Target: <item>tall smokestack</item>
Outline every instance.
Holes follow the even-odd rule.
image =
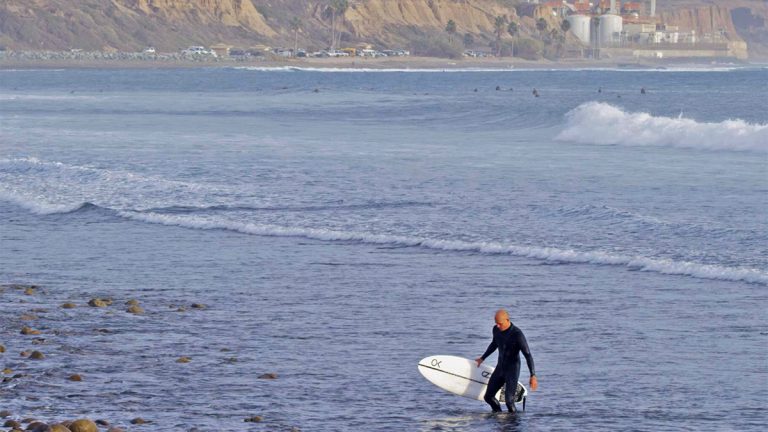
[[[618,12],[616,8],[616,0],[611,0],[610,3],[610,13],[613,14],[617,14]]]
[[[651,4],[650,15],[651,17],[655,17],[656,11],[656,0],[651,0]]]

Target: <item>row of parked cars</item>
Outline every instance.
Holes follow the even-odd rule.
[[[271,53],[285,57],[356,57],[370,57],[374,58],[381,57],[410,56],[410,51],[401,49],[397,50],[383,50],[363,49],[347,48],[339,50],[324,50],[308,53],[303,49],[297,49],[295,53],[293,49],[279,48],[272,48]],[[215,58],[219,55],[213,50],[200,46],[191,46],[181,51],[182,55],[193,57],[202,57],[209,56]],[[265,55],[265,51],[258,49],[233,49],[229,49],[229,56],[236,57],[260,57]],[[143,52],[148,53],[154,53],[154,48],[148,48]]]

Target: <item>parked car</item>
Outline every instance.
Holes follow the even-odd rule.
[[[182,54],[190,56],[208,56],[217,57],[217,54],[213,51],[207,50],[201,46],[190,46],[190,47],[182,51]]]

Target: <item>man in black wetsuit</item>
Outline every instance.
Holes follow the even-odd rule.
[[[522,352],[526,359],[530,375],[530,387],[534,392],[538,387],[533,358],[531,354],[525,337],[522,331],[511,323],[507,311],[500,309],[495,314],[495,325],[493,329],[493,339],[484,354],[476,359],[477,367],[498,348],[499,352],[497,365],[489,380],[484,399],[492,408],[493,412],[500,412],[501,408],[494,395],[506,384],[505,402],[509,412],[516,413],[514,402],[520,370],[520,361],[519,354]]]

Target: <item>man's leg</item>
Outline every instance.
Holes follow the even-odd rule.
[[[505,373],[505,383],[506,387],[505,392],[505,403],[507,407],[509,412],[516,413],[515,398],[519,376],[520,369],[519,366],[513,368]]]
[[[499,404],[495,398],[496,393],[501,389],[505,382],[504,376],[501,370],[497,368],[492,374],[489,380],[486,392],[484,396],[484,400],[489,404],[494,412],[502,412],[501,408]]]

